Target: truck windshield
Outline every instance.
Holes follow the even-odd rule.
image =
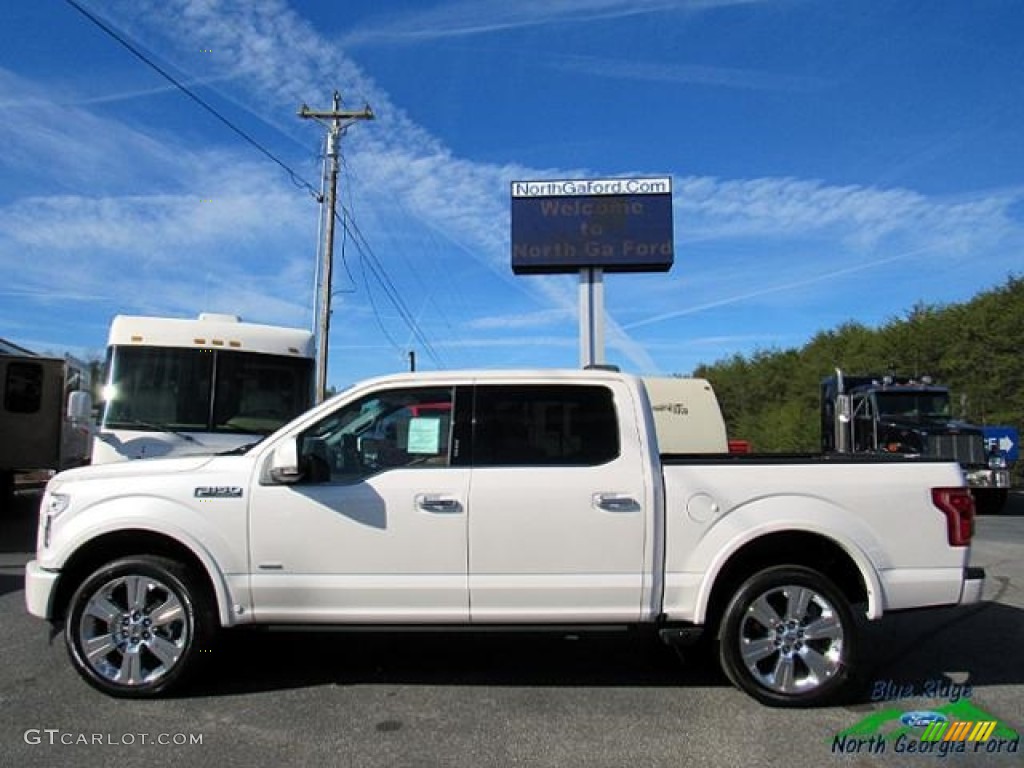
[[[108,353],[108,375],[104,398],[102,426],[108,429],[160,430],[182,432],[269,434],[307,408],[310,402],[312,361],[308,359],[225,350],[113,346]]]
[[[937,419],[948,419],[951,413],[948,393],[942,392],[888,392],[875,394],[879,413],[888,416],[898,416]]]

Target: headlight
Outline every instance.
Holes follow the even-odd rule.
[[[70,497],[68,494],[56,493],[50,493],[45,496],[42,509],[43,517],[43,546],[47,548],[50,546],[52,525],[54,520],[60,515],[67,510],[70,505]]]
[[[47,496],[44,505],[44,514],[49,518],[55,518],[64,512],[70,504],[70,498],[69,494],[53,493]]]

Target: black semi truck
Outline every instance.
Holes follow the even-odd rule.
[[[929,377],[911,378],[892,375],[866,375],[846,376],[837,368],[835,374],[821,381],[821,439],[823,451],[843,453],[897,453],[959,462],[981,513],[998,513],[1007,500],[1010,478],[1006,460],[1002,455],[987,448],[982,427],[956,420],[953,416],[949,389],[935,384]]]

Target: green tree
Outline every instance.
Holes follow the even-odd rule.
[[[850,320],[834,329],[819,331],[803,348],[758,350],[748,357],[739,355],[697,368],[693,375],[709,379],[713,383],[724,413],[730,436],[751,440],[757,451],[816,451],[819,445],[819,390],[821,379],[832,374],[837,367],[850,374],[891,373],[920,376],[928,375],[953,391],[955,406],[962,395],[967,404],[966,415],[970,421],[984,425],[1009,425],[1024,429],[1024,279],[1010,275],[1003,285],[982,293],[967,303],[942,306],[918,303],[902,317],[890,319],[876,329]],[[1016,470],[1019,479],[1024,463],[1019,462]]]

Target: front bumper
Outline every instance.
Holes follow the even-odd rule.
[[[39,618],[52,619],[53,600],[59,575],[57,571],[48,570],[41,567],[35,559],[26,564],[25,573],[25,600],[27,609],[30,614]]]
[[[968,567],[964,569],[964,578],[959,605],[967,605],[981,602],[985,579],[985,572],[983,568],[975,567]]]

